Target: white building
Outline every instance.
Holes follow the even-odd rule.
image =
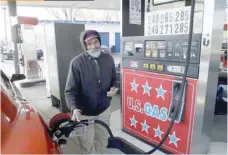
[[[19,6],[17,11],[19,16],[37,17],[39,21],[39,24],[44,24],[51,21],[55,20],[55,22],[64,22],[64,21],[76,23],[85,23],[85,28],[86,30],[90,29],[94,29],[101,33],[102,40],[102,44],[107,46],[111,48],[112,46],[116,46],[115,50],[113,51],[118,52],[120,52],[120,11],[116,10],[94,10],[82,9],[60,8],[55,8],[27,7],[23,7]],[[5,25],[1,24],[0,27],[1,34],[4,34],[4,26]],[[10,40],[11,36],[10,35],[10,29],[9,29],[7,31],[8,40]],[[10,28],[9,23],[9,19],[7,19],[7,27]],[[2,17],[3,16],[3,11],[1,11],[0,13]],[[6,13],[8,17],[8,9]]]

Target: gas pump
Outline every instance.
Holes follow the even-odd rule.
[[[18,16],[17,15],[16,21],[17,19],[18,34],[17,43],[19,43],[19,48],[18,46],[19,52],[19,57],[21,65],[23,68],[23,72],[26,76],[27,79],[36,79],[42,78],[42,71],[39,64],[37,60],[36,45],[35,30],[34,32],[35,27],[38,23],[38,19],[34,17]],[[26,84],[21,84],[22,86],[26,85],[27,82],[23,82]]]
[[[128,1],[122,0],[122,54],[121,63],[122,125],[123,131],[155,147],[149,153],[153,153],[157,148],[167,152],[177,154],[206,153],[209,149],[211,129],[212,127],[219,71],[219,61],[220,51],[222,39],[223,24],[224,18],[224,9],[225,1],[206,0],[200,1],[182,1],[174,0],[173,2],[164,0],[160,1],[148,1],[132,0]]]
[[[50,92],[52,102],[52,106],[54,106],[60,110],[62,112],[69,112],[69,109],[66,104],[64,93],[67,78],[69,65],[71,60],[76,56],[80,54],[83,50],[81,45],[80,42],[80,33],[85,30],[85,25],[83,24],[76,24],[54,23],[50,23],[52,24],[47,24],[44,29],[45,43],[45,45],[47,53],[46,53],[48,73],[48,77]]]

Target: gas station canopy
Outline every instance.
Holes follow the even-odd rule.
[[[120,8],[120,1],[118,0],[75,0],[73,1],[31,1],[33,2],[25,1],[17,1],[17,5],[20,6],[41,7],[64,7],[79,8],[96,9],[104,9],[119,10]]]

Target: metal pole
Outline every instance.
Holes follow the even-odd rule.
[[[7,47],[8,43],[7,30],[7,26],[6,15],[6,7],[5,6],[1,9],[3,9],[4,15],[4,22],[5,36],[5,44]]]
[[[20,69],[18,55],[18,48],[17,44],[19,40],[18,37],[18,24],[12,25],[14,23],[11,23],[11,19],[10,21],[11,30],[12,40],[12,41],[14,45],[14,52],[13,56],[14,62],[15,72],[16,74],[20,74]],[[13,17],[17,17],[17,10],[16,1],[8,1],[8,7],[10,19]]]

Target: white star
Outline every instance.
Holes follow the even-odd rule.
[[[159,88],[155,88],[157,92],[157,98],[162,97],[163,100],[165,100],[164,94],[168,91],[166,89],[165,91],[162,87],[162,83]]]
[[[131,81],[130,83],[132,87],[131,91],[133,91],[137,92],[137,87],[140,85],[136,83],[135,78],[132,83]]]
[[[138,121],[135,119],[134,114],[131,119],[130,117],[131,125],[129,126],[134,126],[136,129],[136,125]]]
[[[178,147],[177,144],[177,143],[180,139],[176,137],[175,131],[171,134],[173,135],[169,135],[170,140],[169,143],[169,144],[173,144],[172,143],[177,147]]]
[[[151,88],[148,84],[148,82],[147,80],[145,85],[142,85],[143,89],[144,89],[143,94],[143,96],[146,92],[147,93],[149,97],[150,95],[150,91],[152,87]]]
[[[155,128],[153,128],[155,132],[155,136],[153,137],[159,137],[162,141],[162,137],[161,136],[164,132],[160,130],[160,126],[158,125],[157,129]]]
[[[146,131],[147,135],[148,133],[148,128],[149,128],[151,127],[147,125],[147,124],[145,119],[144,123],[141,123],[142,127],[142,131]]]

